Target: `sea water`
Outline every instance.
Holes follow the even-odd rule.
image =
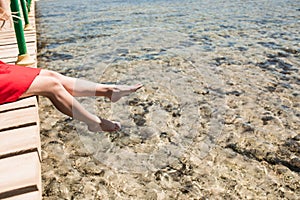
[[[90,1],[41,0],[36,3],[38,43],[38,67],[57,71],[65,75],[107,84],[129,84],[144,83],[144,88],[114,104],[103,98],[77,98],[87,110],[100,116],[122,122],[123,128],[119,133],[90,133],[83,124],[62,115],[43,97],[40,102],[43,162],[44,197],[54,198],[95,199],[181,199],[206,197],[245,198],[277,197],[281,194],[287,198],[299,196],[299,153],[298,144],[300,105],[299,94],[300,2],[289,0],[253,0],[249,1],[203,0],[142,0]],[[287,181],[285,177],[293,177],[293,181]]]

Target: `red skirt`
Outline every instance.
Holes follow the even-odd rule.
[[[37,68],[33,68],[20,66],[9,64],[4,63],[0,60],[0,104],[16,101],[29,87],[37,75],[39,75],[41,69]]]

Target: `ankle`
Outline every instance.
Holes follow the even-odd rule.
[[[101,123],[101,118],[98,117],[94,115],[93,118],[94,119],[92,119],[88,122],[85,123],[89,126],[94,126]]]
[[[100,124],[101,122],[101,118],[97,116],[95,116],[95,123]]]
[[[96,132],[101,131],[101,125],[100,127],[101,121],[102,120],[98,117],[96,116],[93,118],[95,119],[90,122],[86,123],[88,127],[89,130],[93,132]]]

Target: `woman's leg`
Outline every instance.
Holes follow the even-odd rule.
[[[49,98],[57,109],[63,113],[69,116],[86,123],[88,126],[89,130],[95,132],[103,130],[104,131],[116,131],[120,129],[120,124],[116,122],[109,121],[104,119],[100,119],[100,118],[90,113],[70,94],[61,83],[61,82],[56,79],[52,77],[38,75],[32,83],[28,90],[21,96],[24,97],[32,95],[41,95]]]
[[[112,102],[116,102],[117,101],[124,96],[126,96],[134,92],[142,87],[142,86],[143,85],[139,84],[133,86],[113,85],[109,85],[96,83],[89,81],[74,78],[65,76],[56,72],[48,70],[41,70],[40,75],[40,76],[44,76],[53,78],[58,80],[72,96],[103,96],[109,98]]]

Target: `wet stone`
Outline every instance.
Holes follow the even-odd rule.
[[[274,92],[276,89],[276,87],[271,86],[267,86],[266,89],[270,92]]]
[[[243,123],[242,126],[244,132],[252,132],[256,129],[255,128],[252,124],[248,123]]]
[[[280,49],[288,53],[295,54],[299,53],[299,50],[292,48],[288,47],[284,47]]]
[[[223,64],[228,64],[230,62],[228,58],[224,57],[219,57],[214,59],[215,61],[217,66],[219,66]]]
[[[279,57],[289,57],[289,54],[284,52],[278,52],[277,55]]]
[[[293,139],[293,140],[298,141],[300,141],[300,134],[296,135]]]
[[[300,155],[300,142],[296,140],[293,138],[292,139],[288,139],[284,144],[284,146],[285,146],[292,152],[299,153]]]
[[[226,95],[230,95],[239,96],[244,93],[243,91],[239,91],[235,90],[235,91],[226,92]]]
[[[42,56],[44,60],[48,61],[63,60],[69,60],[73,58],[73,55],[68,54],[64,53],[60,53],[48,51],[49,52],[47,52],[42,55],[40,56]]]
[[[277,49],[281,47],[281,45],[277,44],[274,42],[259,42],[257,43],[265,47],[273,49]]]
[[[291,161],[291,165],[292,165],[297,168],[298,168],[298,171],[300,171],[300,158],[292,158]]]
[[[249,49],[245,47],[237,47],[238,50],[242,52],[247,51]]]
[[[268,124],[268,121],[270,121],[274,119],[274,117],[272,116],[264,116],[260,119],[262,120],[264,125]]]
[[[146,118],[145,120],[144,115],[138,114],[134,114],[132,117],[134,121],[137,126],[141,126],[145,125],[146,121]]]
[[[128,104],[131,106],[135,106],[139,104],[140,102],[141,101],[137,98],[135,98],[130,100],[129,99]]]

